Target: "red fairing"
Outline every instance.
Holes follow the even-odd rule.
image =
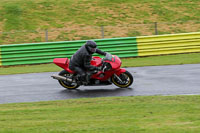
[[[112,61],[108,60],[107,60],[103,62],[107,62],[111,64],[112,68],[111,70],[107,71],[104,72],[104,73],[101,71],[96,74],[93,75],[92,78],[97,79],[103,81],[108,80],[114,73],[118,75],[119,75],[127,70],[123,69],[120,68],[121,64],[121,61],[119,57],[115,55],[113,55]],[[98,57],[99,59],[95,60],[97,65],[101,64],[102,60],[101,61],[99,57]],[[104,76],[102,77],[101,75],[103,74]],[[93,64],[95,65],[94,61]]]
[[[120,70],[119,68],[117,72],[116,70],[116,73],[118,76],[122,73],[126,72],[126,69],[122,68],[120,68]]]
[[[96,66],[101,66],[102,64],[102,59],[99,57],[95,57],[97,56],[93,57],[91,61],[91,65]]]
[[[71,61],[67,58],[56,58],[53,60],[53,64],[54,63],[58,66],[59,66],[64,69],[70,73],[75,73],[73,71],[69,69],[69,61]]]
[[[112,56],[115,58],[112,58],[112,61],[106,61],[104,62],[109,62],[111,65],[113,70],[114,69],[119,69],[121,65],[121,61],[119,57],[115,55]]]

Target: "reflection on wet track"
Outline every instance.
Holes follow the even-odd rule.
[[[57,74],[57,72],[39,73],[26,74],[8,75],[4,75],[0,76],[0,103],[32,102],[40,101],[59,100],[63,99],[82,98],[104,97],[115,96],[127,96],[150,95],[171,95],[194,94],[200,94],[200,81],[199,83],[200,75],[200,64],[189,64],[187,65],[179,65],[163,66],[159,66],[141,67],[127,68],[128,71],[132,73],[135,81],[129,88],[119,88],[114,85],[104,86],[87,86],[79,87],[78,90],[69,91],[59,85],[58,82],[50,77],[53,74]]]

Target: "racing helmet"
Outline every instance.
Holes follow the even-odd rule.
[[[87,50],[88,50],[89,53],[94,54],[96,51],[97,46],[96,42],[90,40],[88,41],[87,41],[85,45]]]

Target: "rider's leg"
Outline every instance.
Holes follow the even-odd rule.
[[[86,84],[87,82],[86,78],[86,74],[84,70],[82,68],[74,66],[70,66],[70,69],[76,72],[78,75],[79,80],[83,83],[81,84]]]

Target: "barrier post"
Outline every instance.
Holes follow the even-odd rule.
[[[104,38],[104,26],[101,26],[101,28],[102,38]]]
[[[45,32],[45,41],[48,42],[48,29],[46,29]]]
[[[157,22],[154,22],[155,28],[155,35],[158,35],[157,24]]]

